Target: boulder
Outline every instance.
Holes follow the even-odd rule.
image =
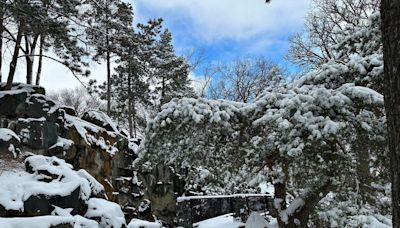
[[[20,151],[20,140],[18,136],[11,130],[6,128],[0,128],[0,154],[12,154],[16,158]]]
[[[16,127],[16,131],[22,140],[22,143],[26,146],[35,149],[47,149],[57,143],[58,135],[58,127],[56,123],[48,121],[43,117],[38,119],[32,118],[25,119],[19,118]]]
[[[88,209],[85,215],[86,218],[92,219],[98,222],[102,228],[117,228],[126,227],[126,222],[122,211],[120,205],[103,199],[91,198],[88,202]]]
[[[68,106],[62,105],[58,107],[63,110],[64,110],[66,114],[73,116],[77,116],[77,114],[75,108],[70,106]]]
[[[46,117],[51,108],[55,106],[55,102],[49,99],[45,96],[40,94],[34,94],[30,96],[29,96],[26,101],[26,116],[30,118],[35,118]]]
[[[104,128],[108,131],[111,131],[119,133],[119,131],[116,125],[115,124],[108,115],[103,112],[99,111],[91,110],[92,111],[88,111],[83,114],[82,119],[88,122],[92,123],[96,125]]]
[[[24,200],[24,215],[27,216],[34,216],[49,215],[52,210],[54,209],[50,204],[48,197],[42,194],[40,194],[36,196],[34,195],[30,196],[25,202]]]
[[[57,143],[52,146],[47,150],[46,155],[51,156],[55,156],[59,158],[63,159],[70,163],[73,163],[77,155],[77,148],[75,144],[71,140],[60,137],[58,137],[57,142]]]
[[[75,215],[79,213],[78,212],[86,209],[85,205],[84,207],[84,203],[80,198],[80,186],[73,191],[69,195],[65,196],[55,195],[57,196],[52,197],[50,201],[52,205],[62,208],[69,208],[73,209],[71,213],[71,214]]]
[[[15,118],[24,116],[25,112],[26,105],[25,101],[26,101],[28,95],[27,91],[23,90],[13,90],[11,91],[0,91],[0,101],[1,107],[0,112],[0,116],[4,116],[8,118]]]
[[[12,87],[11,90],[23,90],[29,93],[30,94],[40,94],[45,95],[45,90],[44,88],[40,86],[27,84],[15,82],[16,83],[12,83]],[[0,83],[0,91],[6,91],[6,83]]]

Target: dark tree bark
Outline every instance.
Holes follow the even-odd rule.
[[[384,90],[386,114],[388,129],[388,135],[389,151],[391,163],[392,195],[393,227],[398,228],[400,227],[400,130],[399,132],[400,126],[400,0],[381,0],[381,7],[382,29],[384,64],[384,70],[385,92]]]
[[[357,156],[357,165],[356,169],[357,173],[357,177],[359,188],[359,194],[361,198],[359,205],[362,205],[370,202],[371,184],[371,174],[369,164],[370,155],[369,151],[371,147],[369,143],[369,138],[366,132],[364,132],[360,126],[357,130],[357,138],[353,146],[353,150],[354,150]]]
[[[44,40],[44,38],[42,34],[40,37],[39,54],[38,66],[37,71],[35,84],[38,85],[40,84],[41,74],[42,70],[43,58]]]
[[[26,56],[25,54],[26,64],[26,83],[28,84],[32,84],[33,80],[33,70],[34,58],[39,35],[35,35],[33,38],[32,43],[31,43],[29,38],[28,35],[25,35],[25,51],[27,54]]]
[[[132,137],[133,133],[133,127],[132,118],[133,120],[132,111],[132,101],[131,80],[131,76],[132,75],[128,74],[128,120],[129,132],[129,136]]]
[[[0,4],[0,84],[2,81],[2,67],[3,61],[2,63],[3,55],[2,49],[3,47],[3,42],[4,22],[4,5],[2,4]]]
[[[33,65],[33,57],[29,55],[25,55],[26,65],[26,83],[28,84],[32,84]],[[29,52],[30,48],[28,36],[24,36],[25,40],[25,48],[26,52],[31,53]]]
[[[108,50],[106,54],[107,70],[107,114],[110,115],[111,113],[111,65],[110,61],[111,61],[110,53]],[[107,37],[107,46],[109,42]]]
[[[23,35],[23,30],[21,25],[20,24],[17,35],[14,49],[12,59],[10,63],[9,72],[8,76],[7,81],[6,89],[9,90],[12,88],[12,84],[13,82],[16,69],[18,61],[18,57],[20,48],[21,42]]]

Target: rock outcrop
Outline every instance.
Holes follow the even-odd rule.
[[[134,186],[127,180],[132,178],[132,164],[136,156],[135,151],[137,142],[130,139],[120,132],[107,115],[98,111],[87,112],[84,119],[77,117],[74,109],[66,106],[59,106],[45,96],[45,90],[41,87],[15,83],[12,90],[6,91],[2,83],[0,86],[0,152],[4,151],[13,152],[15,157],[21,151],[30,152],[37,155],[56,156],[73,165],[74,169],[84,169],[104,186],[106,198],[120,204],[129,219],[135,215],[132,207],[136,209],[133,198]],[[41,196],[33,198],[31,202],[37,201],[44,200]],[[1,140],[3,135],[8,140]]]
[[[80,223],[89,227],[117,228],[126,227],[124,215],[119,205],[98,197],[104,196],[104,190],[103,186],[84,170],[74,171],[71,165],[66,163],[64,160],[54,157],[49,157],[38,155],[29,155],[25,160],[25,170],[14,169],[5,171],[0,177],[0,217],[0,223],[1,227],[38,227],[42,228],[59,227],[77,227]],[[41,225],[35,224],[28,224],[36,220]]]
[[[133,218],[153,221],[157,218],[173,225],[176,213],[176,197],[183,193],[184,184],[181,178],[175,174],[173,169],[161,165],[143,172],[135,172],[132,166],[134,161],[137,157],[136,153],[140,140],[130,139],[125,131],[118,128],[107,115],[99,111],[88,111],[81,118],[76,116],[75,110],[71,107],[59,106],[45,96],[45,91],[42,87],[13,83],[13,90],[8,91],[4,90],[4,86],[0,83],[0,133],[8,131],[7,140],[0,139],[0,152],[6,151],[14,157],[18,156],[20,151],[29,152],[37,155],[54,156],[64,160],[78,170],[84,169],[104,187],[105,198],[121,205],[127,221]],[[44,205],[44,208],[36,208],[42,213],[39,215],[47,215],[49,211],[54,211],[54,208],[49,208],[46,202],[50,199],[45,195],[38,194],[27,201],[27,205]],[[80,190],[75,188],[71,193],[71,202],[76,200],[76,196]],[[41,173],[51,179],[43,178],[44,182],[53,180],[53,176],[47,173]],[[52,201],[60,202],[68,202],[62,198],[51,198]],[[83,213],[78,213],[81,209],[73,207],[72,213],[79,215]],[[149,207],[144,210],[143,206],[146,201]],[[104,223],[96,218],[100,225]]]

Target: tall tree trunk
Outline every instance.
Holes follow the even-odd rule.
[[[388,136],[389,150],[391,165],[392,193],[393,227],[400,228],[400,131],[397,129],[400,129],[400,15],[400,0],[381,0],[381,7],[382,29],[383,48],[384,62],[385,102],[388,130]]]
[[[108,29],[106,32],[106,40],[107,50],[106,54],[107,70],[107,114],[110,115],[111,111],[111,60],[110,51],[108,50],[109,44]]]
[[[128,74],[128,118],[129,136],[132,137],[133,135],[133,127],[132,118],[133,120],[132,111],[132,103],[131,82],[131,76],[132,75]]]
[[[12,84],[13,82],[16,69],[18,61],[18,57],[21,43],[22,39],[23,29],[21,24],[20,24],[17,35],[14,49],[12,59],[10,63],[9,69],[9,73],[8,75],[6,89],[9,90],[12,88]]]
[[[2,81],[2,68],[3,60],[2,62],[3,57],[3,53],[2,50],[3,46],[3,42],[4,22],[4,4],[0,4],[0,84]]]
[[[165,98],[165,79],[163,76],[162,80],[162,84],[161,97],[161,105],[164,104]]]
[[[107,55],[106,59],[107,63],[107,114],[110,115],[111,111],[111,73],[110,58],[110,54],[107,50]]]
[[[286,184],[284,183],[275,183],[274,186],[274,192],[275,190],[274,199],[274,205],[277,212],[276,211],[276,215],[279,227],[282,228],[288,227],[287,226],[283,220],[284,219],[280,217],[282,212],[286,210]]]
[[[30,48],[30,44],[29,39],[27,35],[24,36],[25,40],[25,49],[27,53],[25,56],[26,64],[26,83],[28,84],[32,84],[33,65],[33,57],[29,55],[31,53]]]
[[[369,142],[369,138],[365,131],[361,129],[357,129],[357,138],[353,146],[353,150],[356,152],[357,158],[357,166],[356,168],[358,184],[359,194],[361,196],[361,200],[359,203],[360,206],[370,201],[371,179],[371,175],[369,165],[369,147],[370,149]]]
[[[43,55],[44,43],[43,45],[44,41],[44,36],[42,35],[41,34],[40,39],[39,54],[38,67],[36,76],[36,80],[35,84],[38,85],[40,85],[41,74],[42,70]]]

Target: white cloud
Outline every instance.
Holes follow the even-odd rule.
[[[207,42],[213,42],[225,39],[241,40],[254,38],[260,35],[265,35],[270,36],[288,32],[292,32],[304,24],[304,16],[311,4],[311,0],[274,0],[267,4],[262,0],[137,0],[133,3],[138,5],[139,11],[135,13],[143,18],[139,9],[143,7],[152,12],[155,12],[168,20],[170,24],[174,23],[191,23],[189,32]],[[190,20],[185,22],[181,20]]]

